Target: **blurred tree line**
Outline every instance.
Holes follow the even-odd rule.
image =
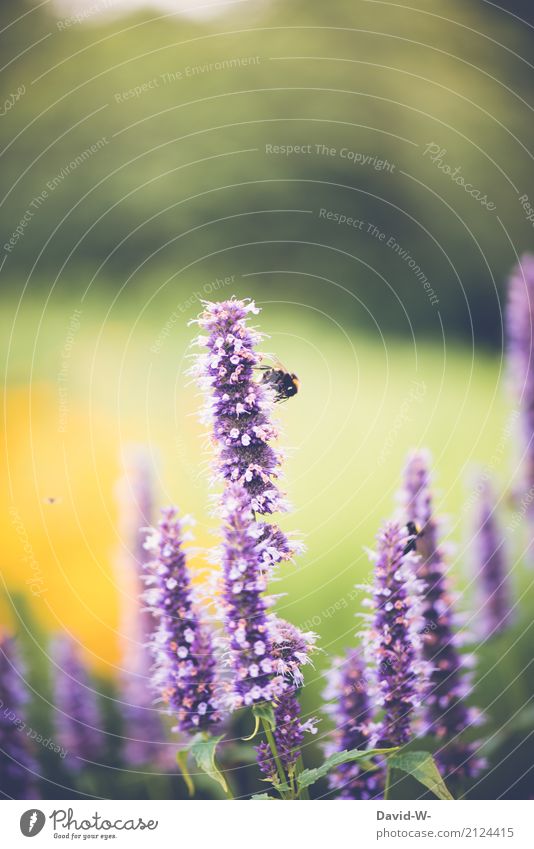
[[[184,300],[203,281],[245,274],[249,291],[264,299],[289,299],[368,328],[469,338],[485,344],[500,345],[502,282],[517,254],[534,244],[534,232],[519,198],[527,196],[534,206],[532,155],[532,30],[502,9],[526,16],[529,4],[430,0],[406,5],[348,0],[298,0],[242,4],[215,20],[192,21],[152,10],[110,20],[90,11],[99,1],[88,4],[85,22],[54,17],[47,6],[5,0],[0,7],[4,111],[0,120],[3,289],[18,292],[29,274],[36,292],[84,289],[92,281],[117,291],[123,284],[151,292],[164,282]],[[470,194],[445,169],[465,178],[477,196]]]

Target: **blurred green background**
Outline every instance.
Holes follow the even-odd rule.
[[[302,532],[308,551],[297,566],[283,569],[278,610],[295,623],[319,631],[323,650],[305,692],[305,710],[315,713],[330,656],[353,643],[361,601],[352,586],[370,573],[367,553],[381,521],[392,513],[406,450],[426,444],[435,456],[438,510],[447,516],[446,539],[455,543],[450,566],[469,620],[476,624],[469,530],[474,466],[481,463],[497,478],[504,516],[517,458],[512,400],[502,388],[502,309],[506,274],[534,239],[523,197],[534,199],[532,159],[532,29],[517,16],[529,16],[528,5],[473,2],[248,2],[230,5],[217,16],[194,20],[154,8],[127,16],[106,16],[96,3],[78,4],[79,22],[57,7],[10,1],[0,5],[4,110],[0,119],[1,325],[5,385],[1,572],[5,591],[0,613],[9,628],[17,623],[12,592],[26,594],[26,614],[43,634],[65,628],[84,644],[88,662],[109,688],[120,665],[118,630],[120,604],[113,563],[133,542],[120,538],[114,489],[124,444],[147,444],[158,473],[158,504],[173,502],[197,517],[199,544],[212,544],[202,433],[196,419],[199,398],[186,373],[200,297],[254,296],[262,308],[259,325],[270,337],[266,344],[302,381],[302,392],[279,409],[287,450],[286,485],[296,510],[283,523]],[[488,734],[501,728],[496,744],[511,749],[530,734],[528,707],[534,689],[529,650],[530,575],[521,561],[525,540],[518,529],[508,540],[510,569],[520,604],[515,631],[481,650],[480,682],[475,699],[489,714]],[[529,773],[516,752],[474,794],[529,796]],[[457,170],[479,195],[469,195],[439,164]],[[31,580],[38,568],[44,591],[33,597]],[[442,151],[434,163],[425,149]],[[341,215],[361,223],[338,223]]]

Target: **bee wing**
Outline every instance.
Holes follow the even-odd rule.
[[[267,361],[272,364],[268,366],[260,366],[257,368],[270,369],[274,371],[278,371],[287,372],[287,368],[285,366],[275,354],[270,352],[264,352],[261,358]]]
[[[288,373],[288,369],[286,367],[277,357],[273,357],[274,369],[277,370],[281,371],[285,373]]]

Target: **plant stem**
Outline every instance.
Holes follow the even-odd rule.
[[[278,775],[282,786],[287,786],[287,780],[284,769],[280,760],[275,740],[268,722],[262,718],[262,726],[276,766]],[[286,798],[286,792],[279,789],[278,791],[283,798]]]
[[[195,794],[195,788],[193,780],[187,770],[187,765],[188,749],[177,751],[176,758],[177,764],[181,774],[181,776],[185,783],[188,791],[189,797],[192,798]]]

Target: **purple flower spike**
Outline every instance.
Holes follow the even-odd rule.
[[[253,302],[232,299],[218,303],[204,302],[204,310],[196,322],[207,335],[198,336],[195,344],[206,347],[207,353],[199,355],[192,372],[208,397],[204,420],[212,426],[214,440],[218,447],[217,478],[241,484],[247,492],[250,504],[255,513],[268,514],[287,509],[287,504],[276,483],[282,456],[270,444],[279,434],[271,419],[274,402],[274,392],[269,386],[261,382],[259,368],[263,356],[254,349],[263,337],[258,331],[248,326],[248,317],[259,313]]]
[[[368,695],[368,681],[360,650],[353,649],[343,658],[337,658],[328,674],[328,685],[324,695],[329,702],[324,708],[336,725],[332,742],[326,748],[326,755],[347,750],[371,748],[373,739],[372,712]],[[329,774],[329,787],[336,792],[337,798],[344,800],[372,798],[381,791],[380,780],[382,776],[381,772],[372,771],[364,772],[357,763],[345,763]]]
[[[161,711],[152,704],[153,700],[149,678],[140,678],[135,681],[131,681],[126,692],[122,695],[121,709],[124,724],[123,741],[123,756],[126,764],[130,767],[152,767],[157,770],[168,771],[176,771],[175,745],[168,741]]]
[[[304,737],[304,730],[300,718],[301,710],[299,702],[293,689],[282,693],[275,704],[274,713],[276,725],[273,735],[279,759],[287,775],[293,773],[301,753],[301,748]],[[261,771],[274,785],[280,781],[277,771],[277,767],[270,748],[266,742],[261,742],[256,748],[258,765]]]
[[[406,467],[404,497],[407,520],[415,522],[420,531],[416,545],[420,556],[416,568],[417,575],[423,586],[423,655],[431,670],[429,690],[425,697],[425,718],[427,731],[436,738],[441,747],[436,757],[446,777],[456,785],[462,779],[477,776],[484,762],[475,756],[479,743],[464,743],[460,736],[469,726],[480,724],[480,711],[467,706],[465,699],[471,688],[471,656],[461,655],[458,649],[459,639],[455,626],[454,604],[455,599],[451,593],[443,553],[438,544],[438,526],[433,514],[429,466],[430,460],[427,452],[415,452],[410,456]]]
[[[5,637],[0,644],[0,798],[11,799],[34,799],[39,797],[36,788],[36,778],[38,774],[38,767],[28,746],[28,738],[24,730],[26,726],[26,707],[28,700],[24,679],[24,670],[13,639]]]
[[[303,683],[302,666],[310,663],[310,655],[315,649],[316,635],[310,632],[303,633],[297,628],[284,620],[274,618],[270,625],[273,665],[273,669],[280,678],[279,684],[285,689],[276,697],[274,705],[274,714],[276,725],[273,735],[280,761],[287,775],[293,775],[300,755],[305,731],[316,734],[315,719],[301,722],[301,710],[298,698],[298,691]],[[274,784],[278,782],[277,768],[270,749],[267,743],[263,742],[256,749],[259,768]]]
[[[116,492],[119,511],[119,525],[122,547],[117,557],[117,580],[121,603],[121,633],[125,669],[146,676],[150,663],[150,657],[146,647],[146,641],[154,627],[154,619],[148,611],[140,609],[139,599],[143,588],[142,584],[143,568],[148,558],[148,554],[143,544],[143,529],[152,524],[153,508],[153,465],[147,448],[141,445],[130,445],[123,452],[124,473],[117,483]]]
[[[500,532],[495,512],[496,508],[491,485],[485,477],[480,483],[481,493],[476,511],[474,535],[476,578],[479,589],[479,604],[481,617],[480,628],[481,637],[486,638],[500,634],[510,621],[511,615],[507,568],[504,549],[504,539]]]
[[[223,593],[222,608],[229,637],[234,680],[235,706],[248,705],[272,699],[280,690],[274,654],[271,649],[267,611],[273,602],[266,594],[268,574],[279,552],[270,534],[271,526],[256,522],[251,508],[249,495],[241,484],[232,484],[227,487],[224,494],[224,513],[222,558],[223,574]]]
[[[508,285],[507,325],[508,343],[508,362],[510,382],[521,413],[524,456],[524,472],[520,495],[527,498],[527,506],[534,500],[530,497],[534,491],[534,254],[524,254],[512,273]]]
[[[377,735],[377,742],[380,747],[400,746],[408,742],[411,733],[414,711],[419,705],[427,685],[427,668],[421,657],[420,583],[414,578],[414,566],[417,559],[412,552],[404,553],[408,542],[407,530],[393,522],[388,522],[378,537],[378,549],[375,561],[373,597],[371,603],[374,611],[370,631],[366,636],[367,657],[370,664],[376,663],[376,684],[374,690],[377,707],[383,708],[383,715]]]
[[[211,634],[206,624],[200,621],[199,613],[194,601],[183,545],[187,537],[182,528],[185,520],[179,521],[175,507],[162,510],[162,517],[157,528],[150,531],[145,545],[155,558],[146,565],[146,580],[148,588],[145,597],[155,617],[159,618],[159,625],[153,637],[151,646],[155,661],[154,687],[172,715],[177,717],[179,730],[189,732],[210,729],[220,718],[216,705],[215,690],[216,686],[215,663]]]
[[[79,772],[86,767],[88,761],[98,762],[102,759],[105,748],[105,737],[102,728],[102,717],[95,692],[92,688],[86,669],[79,656],[75,643],[67,637],[57,637],[52,646],[52,655],[55,664],[54,687],[55,712],[54,717],[58,741],[66,753],[66,762],[72,771]]]

